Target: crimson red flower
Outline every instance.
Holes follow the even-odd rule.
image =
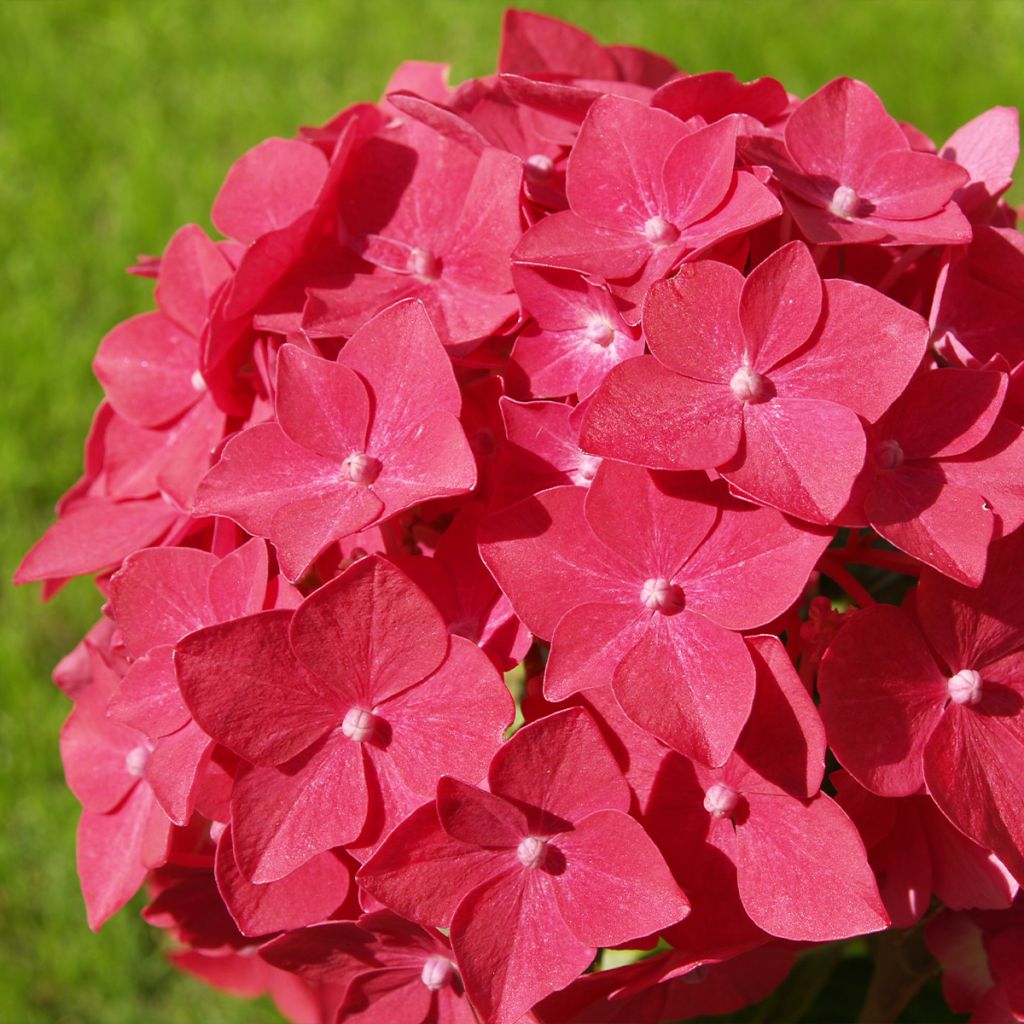
[[[668,926],[684,916],[689,905],[673,882],[656,847],[627,812],[630,793],[615,761],[586,712],[573,708],[524,727],[494,758],[488,772],[489,793],[449,777],[439,781],[436,803],[423,806],[398,827],[360,871],[359,880],[382,902],[414,920],[451,927],[451,942],[470,1000],[488,1023],[514,1021],[540,998],[571,980],[591,961],[596,946],[620,944]]]

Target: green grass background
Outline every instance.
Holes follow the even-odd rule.
[[[208,208],[231,160],[269,134],[290,135],[299,123],[321,123],[347,102],[378,97],[393,67],[404,58],[452,61],[455,80],[491,71],[495,60],[502,4],[451,0],[336,0],[332,3],[260,0],[0,0],[0,425],[0,575],[8,580],[23,552],[49,523],[54,501],[79,473],[81,445],[99,393],[89,363],[102,334],[120,319],[150,306],[149,285],[122,272],[137,253],[158,253],[176,226],[189,220],[208,225]],[[139,921],[135,903],[94,937],[87,931],[74,872],[76,803],[64,786],[57,748],[58,730],[69,706],[48,680],[51,667],[98,615],[99,598],[89,582],[79,582],[44,609],[34,588],[0,587],[0,1020],[14,1024],[258,1024],[278,1019],[269,1004],[241,1002],[215,994],[167,968],[154,933]],[[745,79],[769,73],[803,95],[841,73],[872,83],[897,117],[912,120],[940,141],[959,124],[994,104],[1018,105],[1024,92],[1024,4],[1011,0],[538,0],[533,8],[573,19],[604,41],[632,43],[663,51],[688,70],[730,69]],[[836,1001],[805,1019],[853,1020],[864,964],[848,966]],[[907,1019],[926,1019],[937,1010],[918,1007]]]

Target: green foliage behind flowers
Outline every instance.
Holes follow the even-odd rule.
[[[0,565],[8,578],[28,545],[48,526],[53,502],[80,471],[80,442],[100,393],[88,367],[99,338],[113,323],[149,306],[149,285],[121,272],[138,252],[158,253],[177,224],[195,219],[208,226],[207,212],[227,166],[257,140],[326,119],[345,103],[379,96],[391,68],[403,58],[452,59],[455,79],[486,73],[497,38],[502,4],[450,0],[283,4],[252,0],[212,4],[191,0],[130,4],[107,0],[6,0],[0,7],[0,288],[0,336],[6,383],[0,399],[0,479],[3,483]],[[242,1003],[204,989],[169,968],[152,932],[130,907],[94,938],[87,931],[74,872],[74,833],[78,807],[62,780],[56,737],[69,705],[46,681],[55,661],[77,641],[96,615],[100,600],[89,584],[75,584],[41,615],[36,590],[0,590],[0,1006],[3,1018],[21,1024],[276,1021],[270,1005]],[[538,0],[532,7],[576,21],[602,40],[637,44],[664,52],[688,70],[730,69],[743,79],[771,73],[804,95],[841,73],[868,80],[897,117],[910,118],[940,141],[961,123],[992,104],[1019,104],[1024,88],[1018,41],[1024,36],[1024,8],[1013,0],[858,0],[651,0],[631,5],[612,0]],[[819,996],[807,1019],[851,1020],[856,1010],[840,990],[838,1003]],[[925,1009],[911,1007],[906,1019],[933,1019]]]

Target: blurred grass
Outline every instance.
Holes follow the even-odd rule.
[[[89,369],[95,346],[109,326],[150,304],[148,285],[122,273],[138,252],[158,253],[180,222],[208,223],[208,208],[231,161],[262,138],[325,120],[345,103],[378,96],[395,64],[409,58],[453,61],[455,80],[493,69],[502,4],[464,0],[300,2],[172,0],[0,0],[0,347],[7,384],[0,392],[0,572],[8,580],[23,552],[49,523],[53,502],[79,473],[81,446],[99,391]],[[167,969],[152,930],[140,923],[135,904],[93,937],[86,928],[74,872],[75,802],[64,786],[56,745],[67,702],[47,681],[52,666],[98,615],[99,597],[89,583],[80,581],[43,610],[33,589],[0,588],[0,1017],[15,1024],[222,1024],[276,1020],[268,1003],[249,1004],[216,995]],[[576,21],[606,42],[627,42],[661,50],[689,71],[728,68],[744,79],[771,73],[802,95],[842,73],[871,82],[895,116],[911,120],[940,141],[959,124],[994,104],[1018,105],[1024,88],[1024,6],[1014,0],[645,0],[549,0],[532,6]]]

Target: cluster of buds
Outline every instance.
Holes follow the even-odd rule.
[[[842,77],[802,100],[774,80],[681,72],[659,55],[596,41],[547,16],[507,14],[496,75],[449,87],[444,65],[402,64],[380,103],[350,106],[324,125],[260,143],[233,165],[211,210],[220,241],[190,224],[132,272],[155,279],[155,306],[104,337],[94,367],[105,392],[86,445],[84,473],[17,574],[52,594],[70,577],[96,573],[104,614],[54,674],[74,706],[60,740],[69,785],[82,804],[77,860],[90,926],[97,928],[145,886],[145,919],[174,936],[179,967],[240,995],[269,991],[294,1022],[656,1022],[733,1011],[774,991],[807,946],[926,923],[955,1010],[1024,1020],[1024,789],[1024,244],[1004,195],[1018,154],[1017,112],[995,107],[939,145],[891,117],[868,85]],[[613,968],[611,949],[643,951]]]

